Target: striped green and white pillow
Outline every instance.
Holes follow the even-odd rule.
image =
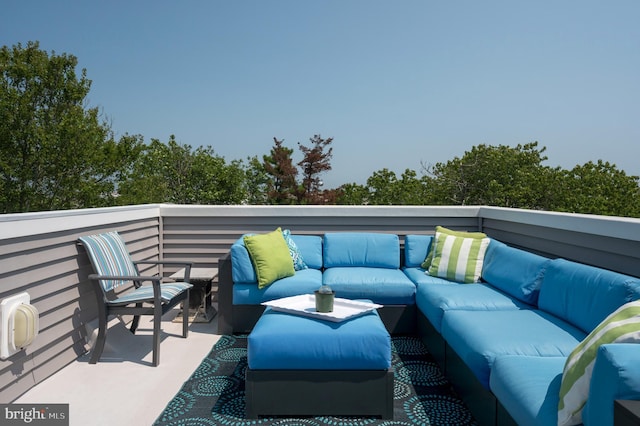
[[[474,283],[479,281],[481,274],[486,250],[490,242],[490,238],[467,238],[440,232],[436,232],[434,244],[434,253],[433,258],[427,272],[430,275],[448,279],[448,280],[466,283]]]
[[[459,237],[480,239],[488,237],[485,233],[479,232],[460,231],[456,231],[440,226],[436,226],[435,230],[437,234],[438,233],[442,233]],[[422,269],[428,270],[432,262],[435,251],[435,244],[431,244],[429,250],[425,259],[421,265]]]
[[[565,364],[560,388],[558,412],[558,426],[578,425],[582,423],[582,410],[587,401],[593,368],[599,347],[604,344],[613,343],[640,343],[640,301],[634,301],[621,306],[604,320],[572,351]]]

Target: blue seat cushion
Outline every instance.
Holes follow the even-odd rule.
[[[465,284],[448,282],[448,284],[418,284],[416,292],[416,304],[422,313],[426,316],[437,331],[441,332],[442,319],[446,311],[455,310],[476,310],[480,311],[503,310],[532,309],[532,307],[486,284]]]
[[[296,272],[293,276],[280,279],[268,286],[261,289],[254,283],[235,283],[233,286],[233,304],[238,305],[254,305],[281,298],[303,294],[310,294],[319,289],[322,284],[322,275],[321,271],[314,269],[305,269]]]
[[[563,369],[567,357],[546,357],[510,355],[508,356],[500,356],[495,359],[491,372],[490,385],[491,390],[518,425],[523,426],[557,425],[559,393]]]
[[[450,346],[473,372],[484,387],[489,389],[489,376],[495,358],[502,355],[519,355],[565,357],[587,336],[583,331],[568,323],[543,311],[537,310],[468,311],[446,311],[442,323],[442,335]]]
[[[322,277],[323,283],[330,286],[335,292],[337,297],[349,299],[368,299],[375,303],[386,305],[401,305],[414,304],[416,287],[413,283],[400,269],[358,267],[333,267],[325,270]]]
[[[280,312],[267,308],[248,337],[247,359],[249,368],[259,370],[388,370],[391,366],[391,338],[376,311],[342,322],[333,322]]]
[[[407,267],[402,270],[405,274],[414,284],[419,285],[424,284],[428,285],[433,284],[450,284],[453,282],[443,278],[429,275],[425,273],[425,269],[418,267]]]
[[[123,305],[142,302],[150,302],[154,300],[153,285],[144,285],[125,293],[119,295],[117,299],[106,302],[111,305]],[[175,283],[164,283],[160,285],[161,292],[160,295],[162,303],[166,303],[171,301],[175,297],[181,293],[193,287],[193,285],[185,282],[177,282]]]

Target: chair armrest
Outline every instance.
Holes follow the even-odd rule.
[[[136,281],[141,282],[148,281],[160,283],[163,277],[157,276],[139,276],[117,275],[107,275],[109,276],[95,274],[91,274],[87,277],[91,280],[115,280],[132,281]]]
[[[604,344],[599,348],[593,370],[588,400],[583,412],[583,420],[586,425],[614,425],[613,413],[615,400],[640,400],[640,360],[640,345],[631,343]]]
[[[152,260],[142,260],[140,261],[133,261],[134,264],[152,264],[173,265],[181,265],[187,267],[187,266],[192,267],[194,263],[195,262],[180,261]]]
[[[193,266],[194,262],[182,261],[150,260],[144,260],[140,261],[132,261],[136,265],[140,264],[161,265],[173,265],[184,266],[185,270],[183,279],[185,282],[189,282],[191,269]]]

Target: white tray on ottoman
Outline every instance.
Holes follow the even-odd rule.
[[[334,306],[332,312],[317,312],[315,305],[315,295],[308,294],[283,298],[262,303],[262,305],[269,306],[275,310],[336,322],[341,322],[353,318],[382,307],[382,305],[361,301],[338,298],[334,298]]]

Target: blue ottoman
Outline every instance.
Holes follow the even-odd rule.
[[[339,323],[281,312],[267,308],[248,337],[248,367],[246,375],[246,412],[248,419],[260,416],[299,416],[322,415],[349,416],[379,416],[384,419],[393,419],[393,403],[394,373],[391,367],[391,339],[384,325],[375,311]]]

